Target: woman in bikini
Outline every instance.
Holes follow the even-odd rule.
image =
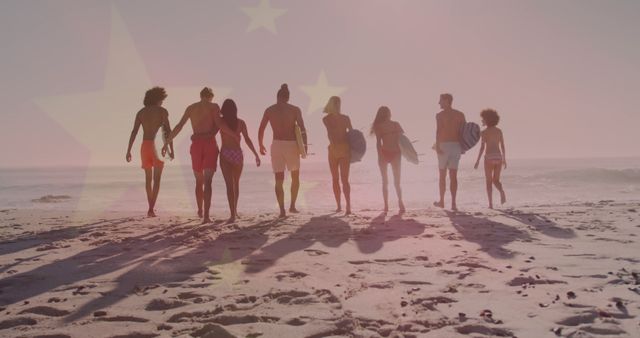
[[[233,223],[238,216],[237,209],[239,194],[239,182],[243,167],[243,153],[240,145],[241,141],[240,134],[244,137],[246,144],[255,156],[256,165],[260,167],[261,161],[248,134],[245,122],[237,117],[237,107],[234,101],[230,99],[226,99],[223,104],[221,110],[222,118],[228,127],[238,135],[237,139],[223,133],[221,133],[220,166],[225,181],[230,212],[230,217],[228,222]]]
[[[478,170],[480,159],[486,148],[486,153],[484,159],[484,164],[487,194],[489,202],[489,208],[493,209],[492,190],[494,184],[500,195],[502,204],[506,203],[506,197],[500,178],[501,170],[507,167],[505,152],[504,139],[501,129],[497,127],[500,118],[497,112],[492,109],[486,109],[481,112],[482,123],[487,127],[481,133],[481,147],[474,168]]]
[[[391,164],[394,179],[394,183],[399,205],[399,213],[404,213],[405,207],[402,198],[402,193],[400,184],[401,174],[401,152],[399,144],[399,136],[404,133],[403,129],[398,122],[391,120],[391,113],[389,107],[382,106],[378,109],[376,117],[372,125],[370,133],[376,136],[376,146],[378,154],[378,162],[382,178],[382,182],[384,205],[384,212],[388,212],[388,164]]]
[[[340,179],[342,182],[342,190],[344,193],[346,204],[346,208],[345,215],[351,214],[350,187],[349,181],[350,159],[350,149],[347,134],[352,128],[351,122],[349,117],[341,113],[341,102],[340,98],[336,96],[332,96],[329,100],[324,110],[327,115],[322,119],[327,131],[330,143],[328,149],[328,159],[332,178],[333,190],[337,206],[336,212],[341,212],[341,196]]]

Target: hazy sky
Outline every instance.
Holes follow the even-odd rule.
[[[640,123],[640,1],[510,1],[344,1],[257,0],[227,1],[5,1],[0,2],[0,121],[1,167],[22,166],[123,164],[130,129],[146,89],[153,85],[166,86],[169,96],[166,102],[172,124],[177,123],[186,105],[195,101],[203,85],[214,87],[219,104],[227,95],[235,100],[257,145],[257,126],[265,107],[275,102],[276,90],[286,81],[291,89],[291,102],[303,108],[316,160],[324,160],[327,142],[320,107],[331,93],[339,93],[355,127],[367,130],[379,105],[387,105],[412,139],[418,139],[418,151],[430,154],[439,93],[452,92],[455,106],[479,124],[479,110],[491,106],[499,111],[509,157],[565,157],[640,156],[638,130]],[[188,153],[188,126],[175,146],[183,159]],[[138,162],[139,138],[133,152]]]

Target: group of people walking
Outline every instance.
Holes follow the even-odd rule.
[[[210,212],[212,193],[212,180],[219,163],[225,181],[230,214],[229,222],[235,221],[238,216],[238,203],[244,159],[241,143],[243,139],[255,158],[256,165],[261,166],[260,155],[267,155],[267,150],[264,144],[264,133],[267,126],[271,126],[273,138],[270,148],[271,165],[275,178],[275,191],[281,218],[287,215],[284,200],[284,185],[285,171],[289,170],[291,177],[291,196],[288,213],[297,213],[296,202],[300,185],[300,150],[295,130],[299,128],[306,154],[307,146],[306,128],[300,108],[289,103],[289,90],[285,83],[277,90],[276,102],[265,110],[258,130],[259,154],[255,148],[248,132],[246,123],[239,118],[236,103],[231,99],[225,99],[221,108],[213,102],[214,92],[206,86],[200,93],[200,101],[189,105],[175,128],[171,129],[167,110],[161,106],[167,95],[163,88],[155,87],[147,91],[144,98],[144,107],[136,114],[125,158],[130,163],[133,144],[141,126],[143,130],[143,139],[141,147],[141,160],[145,175],[145,184],[149,208],[148,217],[154,217],[164,163],[157,154],[154,140],[161,129],[164,145],[161,150],[162,157],[167,156],[174,158],[173,140],[189,120],[192,129],[190,152],[195,181],[195,194],[199,217],[206,223],[211,223]],[[453,98],[451,94],[441,94],[439,103],[442,110],[436,116],[436,141],[433,148],[438,155],[440,199],[433,204],[441,209],[445,207],[446,178],[449,174],[452,211],[456,210],[457,172],[462,150],[460,143],[460,129],[466,122],[464,114],[452,108]],[[350,118],[341,112],[341,98],[334,96],[328,100],[324,110],[326,114],[323,120],[329,139],[328,160],[332,178],[332,186],[338,212],[342,212],[342,195],[345,199],[345,214],[351,214],[351,188],[349,182],[351,158],[348,133],[353,129]],[[388,168],[390,164],[400,213],[405,211],[400,181],[402,157],[400,137],[404,132],[400,123],[391,119],[391,109],[382,105],[378,110],[369,133],[376,137],[376,147],[382,180],[382,189],[385,213],[389,210],[388,195]],[[480,151],[475,166],[477,170],[482,154],[486,151],[484,164],[489,207],[493,208],[492,197],[492,186],[496,187],[503,203],[507,200],[500,180],[501,169],[506,167],[504,140],[501,131],[497,126],[499,117],[495,110],[487,109],[481,112],[483,124],[487,127],[482,132]],[[215,138],[219,131],[221,143],[219,148]]]

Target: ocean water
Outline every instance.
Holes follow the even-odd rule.
[[[136,163],[125,167],[0,169],[0,208],[76,210],[93,210],[98,212],[108,210],[142,212],[146,210],[146,196],[144,190],[144,174]],[[517,159],[509,160],[509,167],[503,172],[502,181],[508,197],[507,207],[558,203],[609,200],[640,200],[640,158],[596,158],[592,159]],[[298,208],[327,214],[335,208],[328,165],[319,158],[302,161],[301,177],[302,185]],[[275,210],[276,204],[273,189],[274,180],[268,162],[257,168],[253,162],[247,162],[242,176],[239,209],[241,215]],[[195,210],[193,191],[194,181],[190,166],[169,162],[165,167],[157,208],[160,213],[177,212],[191,212]],[[437,172],[435,158],[426,158],[424,163],[418,165],[402,162],[402,185],[405,202],[408,208],[426,208],[437,198]],[[369,209],[380,209],[382,205],[380,172],[373,156],[368,154],[363,161],[351,166],[352,205],[354,210]],[[487,205],[483,169],[473,170],[474,156],[465,156],[461,162],[458,197],[460,208],[481,208]],[[227,215],[226,191],[221,173],[217,172],[214,177],[213,213],[222,217]],[[396,205],[395,192],[391,183],[389,190],[392,210]],[[497,206],[498,195],[495,191],[494,202]],[[286,202],[290,194],[286,189]]]

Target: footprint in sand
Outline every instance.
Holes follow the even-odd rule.
[[[35,314],[52,317],[61,317],[70,314],[70,311],[57,309],[52,307],[44,306],[38,306],[30,308],[29,308],[19,312],[19,314],[23,314],[28,313]]]
[[[304,250],[308,255],[313,256],[327,255],[329,253],[321,250],[311,249],[306,249]]]
[[[30,326],[35,325],[38,323],[35,319],[27,317],[19,317],[10,319],[0,321],[0,330],[2,330],[20,326]]]
[[[278,281],[289,280],[296,281],[308,276],[309,275],[303,272],[287,270],[288,271],[283,271],[276,273],[276,276],[275,276]]]
[[[485,326],[483,325],[463,325],[465,326],[460,326],[455,329],[459,333],[469,335],[475,334],[479,334],[489,336],[511,337],[515,337],[514,333],[506,329]]]
[[[114,322],[135,322],[144,323],[149,321],[149,319],[142,318],[133,316],[121,315],[122,316],[104,317],[100,317],[95,320],[101,321]]]
[[[184,306],[189,303],[183,301],[177,300],[172,300],[156,298],[150,301],[145,308],[145,310],[150,311],[162,311],[176,308]]]

